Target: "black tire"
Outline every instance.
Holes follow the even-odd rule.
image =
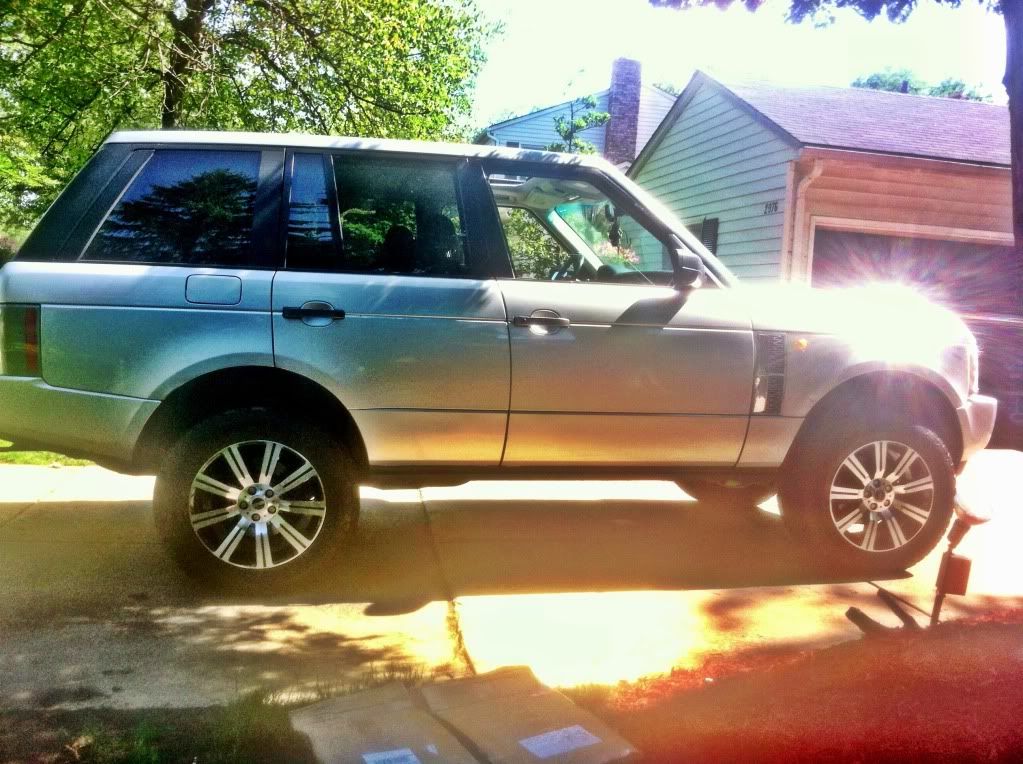
[[[731,484],[700,478],[682,478],[676,480],[676,484],[686,493],[702,504],[719,507],[725,507],[739,509],[754,509],[777,492],[773,486],[761,484],[745,485]]]
[[[339,548],[355,535],[359,506],[354,464],[343,445],[311,423],[258,407],[221,413],[192,427],[170,450],[158,474],[154,494],[154,513],[157,529],[171,556],[186,573],[220,589],[254,591],[279,590],[312,577],[317,569],[336,561]],[[193,486],[200,472],[239,492],[236,499]],[[224,451],[234,445],[258,495],[251,496]],[[314,475],[305,478],[303,459],[312,467]],[[204,526],[193,530],[193,520],[201,513],[210,516],[194,523]],[[266,469],[271,475],[264,482],[256,470]],[[275,457],[269,443],[282,445]],[[295,476],[295,487],[288,488],[288,475]],[[273,483],[280,494],[265,490]],[[221,560],[215,553],[218,547],[224,549]],[[257,568],[269,558],[272,564]],[[219,522],[221,512],[228,516]],[[214,492],[224,491],[214,485]]]
[[[799,443],[793,463],[784,466],[779,483],[779,503],[786,526],[813,562],[819,566],[864,574],[890,573],[907,568],[924,558],[940,540],[952,516],[955,485],[953,463],[945,444],[930,429],[895,420],[874,424],[836,416]],[[886,444],[882,477],[878,478],[878,452],[876,444]],[[903,457],[910,459],[903,474],[892,478]],[[855,456],[868,482],[863,481],[849,459]],[[868,487],[876,493],[866,497]],[[907,446],[918,456],[908,455]]]

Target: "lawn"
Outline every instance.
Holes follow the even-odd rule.
[[[29,451],[11,450],[12,443],[0,439],[0,464],[34,465],[39,466],[89,466],[94,464],[88,460],[78,459],[47,451]]]

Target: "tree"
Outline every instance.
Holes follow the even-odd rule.
[[[1018,256],[1023,258],[1023,0],[975,0],[983,6],[1002,15],[1005,23],[1007,41],[1006,64],[1003,80],[1009,99],[1010,141],[1014,237]],[[828,24],[834,21],[834,10],[838,8],[852,8],[870,21],[884,12],[891,21],[900,22],[906,20],[918,4],[918,0],[790,0],[789,20],[797,24],[808,18],[819,24]],[[723,8],[731,6],[737,0],[649,0],[652,5],[681,9],[712,4]],[[739,0],[748,10],[754,11],[763,4],[763,0]],[[958,8],[964,0],[932,0],[939,4]]]
[[[546,280],[563,264],[567,256],[564,250],[536,218],[533,213],[521,208],[506,208],[501,210],[503,226],[516,277]]]
[[[596,149],[593,144],[578,137],[579,133],[591,128],[605,125],[610,120],[610,115],[606,112],[593,111],[597,106],[596,99],[592,96],[585,96],[572,100],[569,104],[569,114],[567,118],[562,114],[554,118],[555,129],[562,140],[549,145],[547,150],[556,151],[563,151],[569,153],[595,153]]]
[[[883,71],[860,77],[851,83],[852,87],[928,96],[977,101],[987,101],[991,99],[968,85],[965,81],[955,78],[947,78],[934,85],[929,85],[916,77],[910,70],[885,68]]]
[[[656,82],[653,86],[673,96],[677,96],[681,94],[683,88],[671,82]]]
[[[383,137],[438,138],[452,133],[452,122],[468,112],[470,89],[483,58],[482,44],[488,32],[471,0],[52,0],[6,0],[0,13],[0,140],[18,141],[28,159],[13,176],[0,169],[0,224],[26,224],[41,210],[111,130],[124,127],[198,128],[309,132]]]

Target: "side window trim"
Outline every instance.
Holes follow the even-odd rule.
[[[465,214],[466,243],[469,249],[467,254],[479,268],[478,279],[510,278],[513,271],[503,227],[482,166],[478,161],[467,161],[460,167],[456,177],[460,202]]]
[[[77,260],[81,253],[68,244],[81,225],[90,228],[88,213],[97,197],[104,193],[112,178],[125,163],[132,160],[133,150],[126,144],[105,144],[85,165],[58,196],[28,236],[16,255],[18,260],[67,262]]]
[[[132,183],[143,170],[155,152],[151,149],[142,149],[133,151],[87,208],[78,224],[63,246],[76,261],[83,259],[86,251],[105,222]]]
[[[281,216],[280,207],[281,194],[279,190],[283,184],[285,165],[285,150],[281,148],[261,150],[250,240],[251,262],[244,267],[275,269],[281,267],[283,262],[283,250],[275,243],[279,241]],[[210,266],[214,267],[236,267],[234,266]]]
[[[288,148],[286,152],[280,198],[279,230],[276,239],[279,243],[280,256],[278,260],[281,269],[289,269],[289,261],[288,244],[294,177],[296,169],[296,157],[300,155],[312,155],[320,158],[325,180],[325,188],[332,238],[332,248],[336,258],[340,260],[342,249],[341,234],[338,213],[338,201],[332,153],[320,149]]]

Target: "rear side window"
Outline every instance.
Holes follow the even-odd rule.
[[[260,161],[259,151],[172,150],[157,150],[129,185],[83,254],[82,259],[112,262],[244,267],[251,264],[253,213]]]
[[[472,269],[467,262],[463,218],[458,203],[455,167],[444,163],[398,159],[335,156],[325,166],[320,155],[295,154],[289,206],[287,265],[289,269],[430,276],[469,276]]]

